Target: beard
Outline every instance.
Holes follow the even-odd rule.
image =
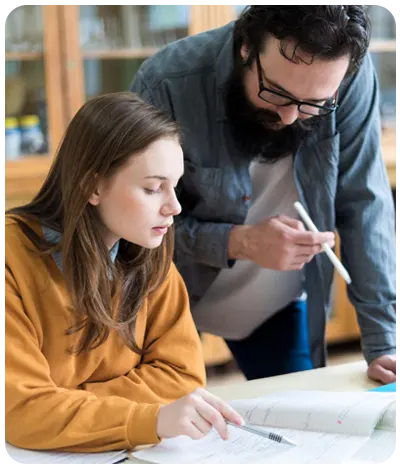
[[[254,159],[267,163],[273,163],[289,155],[294,155],[299,145],[309,132],[317,127],[321,121],[322,117],[312,117],[303,121],[298,119],[291,125],[282,126],[280,116],[276,113],[266,109],[258,108],[248,101],[244,87],[244,75],[246,66],[239,62],[234,68],[227,82],[224,95],[226,114],[233,139],[238,148],[250,160]]]

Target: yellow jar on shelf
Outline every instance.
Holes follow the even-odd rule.
[[[39,118],[37,115],[32,115],[34,114],[30,115],[25,115],[21,117],[20,122],[21,127],[25,127],[30,128],[30,127],[39,126],[40,123]]]
[[[38,115],[26,115],[22,116],[20,120],[21,132],[21,149],[23,154],[35,154],[39,152],[42,147],[44,143],[44,137],[42,132],[40,128],[40,121]]]

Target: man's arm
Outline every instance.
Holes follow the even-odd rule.
[[[337,114],[337,129],[340,135],[340,152],[339,175],[336,198],[336,207],[337,225],[341,239],[341,255],[344,263],[349,267],[353,283],[349,286],[349,296],[357,312],[362,336],[362,348],[368,364],[385,355],[394,355],[396,351],[395,274],[394,210],[392,197],[381,150],[381,130],[379,108],[379,95],[378,82],[369,56],[367,55],[359,72],[339,96],[339,108]]]

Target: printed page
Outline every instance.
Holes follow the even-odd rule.
[[[113,463],[123,459],[123,458],[127,456],[127,451],[104,452],[100,453],[75,453],[51,451],[36,451],[18,448],[5,441],[6,449],[11,458],[19,463],[34,464],[100,464]]]
[[[390,404],[395,402],[395,393],[369,392],[338,392],[293,390],[285,392],[274,393],[253,399],[239,400],[230,401],[231,406],[237,410],[244,418],[248,424],[309,431],[365,436],[371,435],[378,421]]]
[[[189,464],[268,463],[319,463],[338,464],[351,457],[367,441],[368,437],[354,436],[347,436],[343,434],[328,434],[295,430],[285,430],[284,436],[290,438],[297,442],[297,447],[277,443],[271,440],[242,430],[234,427],[229,427],[229,440],[224,442],[213,429],[204,439],[194,440],[184,436],[165,440],[156,446],[135,452],[131,452],[131,456],[145,461],[164,464]],[[278,432],[277,429],[263,427],[263,430]]]

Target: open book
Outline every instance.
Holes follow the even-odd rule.
[[[214,430],[201,440],[192,440],[185,436],[165,440],[158,445],[131,453],[133,457],[150,462],[163,463],[319,463],[336,464],[346,462],[382,462],[391,456],[395,446],[395,393],[303,391],[294,390],[266,395],[255,399],[234,400],[229,403],[244,417],[248,425],[262,429],[279,433],[297,443],[296,447],[277,443],[269,439],[245,431],[239,428],[229,427],[229,440],[224,442]],[[381,445],[389,433],[391,442],[383,449]]]

